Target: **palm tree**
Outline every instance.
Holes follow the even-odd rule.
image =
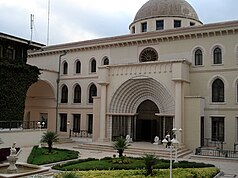
[[[142,158],[143,158],[146,168],[146,175],[149,176],[147,175],[152,175],[153,170],[153,166],[157,164],[157,157],[154,155],[149,154],[145,154]]]
[[[53,143],[58,141],[58,137],[57,133],[49,131],[48,131],[44,133],[42,137],[41,142],[49,144],[48,145],[48,150],[50,154],[52,150],[52,147]]]
[[[117,139],[113,144],[113,148],[118,151],[119,155],[119,157],[122,157],[123,155],[124,150],[128,148],[129,145],[130,147],[130,145],[127,141],[126,139],[121,136],[122,137],[118,137]]]

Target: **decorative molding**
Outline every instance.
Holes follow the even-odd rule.
[[[183,40],[187,40],[192,39],[213,37],[220,36],[224,36],[238,34],[238,21],[229,21],[231,22],[218,23],[189,27],[179,28],[167,30],[136,34],[132,34],[120,36],[104,38],[97,39],[77,42],[69,43],[62,44],[43,47],[41,50],[29,52],[28,58],[40,56],[44,56],[61,54],[63,51],[67,51],[68,53],[82,51],[100,50],[102,49],[115,48],[129,46],[148,45],[152,45],[157,44],[161,42],[165,42]]]

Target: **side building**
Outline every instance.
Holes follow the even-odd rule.
[[[44,119],[48,124],[48,129],[56,131],[63,136],[68,136],[72,130],[72,135],[92,137],[92,141],[111,141],[121,135],[130,135],[134,141],[153,141],[156,135],[161,139],[174,128],[184,129],[178,136],[179,141],[191,149],[205,145],[209,142],[222,143],[225,149],[233,149],[234,143],[238,141],[238,21],[234,21],[210,24],[202,24],[193,8],[184,0],[173,1],[163,0],[150,0],[140,8],[129,28],[131,34],[126,35],[43,47],[40,51],[32,51],[28,57],[28,63],[37,66],[43,70],[39,81],[31,86],[27,94],[25,114],[25,120],[37,120]]]
[[[38,50],[45,45],[28,40],[24,39],[0,32],[0,69],[1,73],[0,82],[0,106],[1,110],[0,121],[0,128],[16,127],[18,120],[22,125],[24,110],[24,105],[26,92],[28,87],[35,81],[37,81],[38,75],[38,68],[27,65],[27,52],[29,49],[34,50],[32,49]]]

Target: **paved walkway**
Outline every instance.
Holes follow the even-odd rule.
[[[227,178],[232,175],[238,175],[238,160],[234,161],[230,160],[218,159],[212,160],[204,158],[191,158],[189,155],[188,157],[184,159],[191,161],[192,161],[209,163],[214,165],[219,168],[219,169],[225,173]],[[76,142],[72,142],[74,143],[55,144],[54,147],[58,148],[67,149],[76,150],[80,152],[80,158],[90,158],[88,157],[95,158],[102,158],[107,156],[111,156],[116,153],[100,151],[91,150],[87,150],[74,148],[78,143]],[[21,147],[22,150],[19,156],[18,162],[27,162],[27,159],[31,151],[32,147]],[[139,156],[137,155],[126,155],[129,156]]]

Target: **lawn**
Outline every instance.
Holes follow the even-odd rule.
[[[57,162],[74,159],[77,159],[78,157],[79,152],[78,151],[74,151],[70,150],[53,148],[52,152],[50,153],[48,152],[48,148],[43,147],[41,148],[37,147],[39,146],[34,146],[27,160],[27,163],[31,164],[40,165],[52,163]]]

